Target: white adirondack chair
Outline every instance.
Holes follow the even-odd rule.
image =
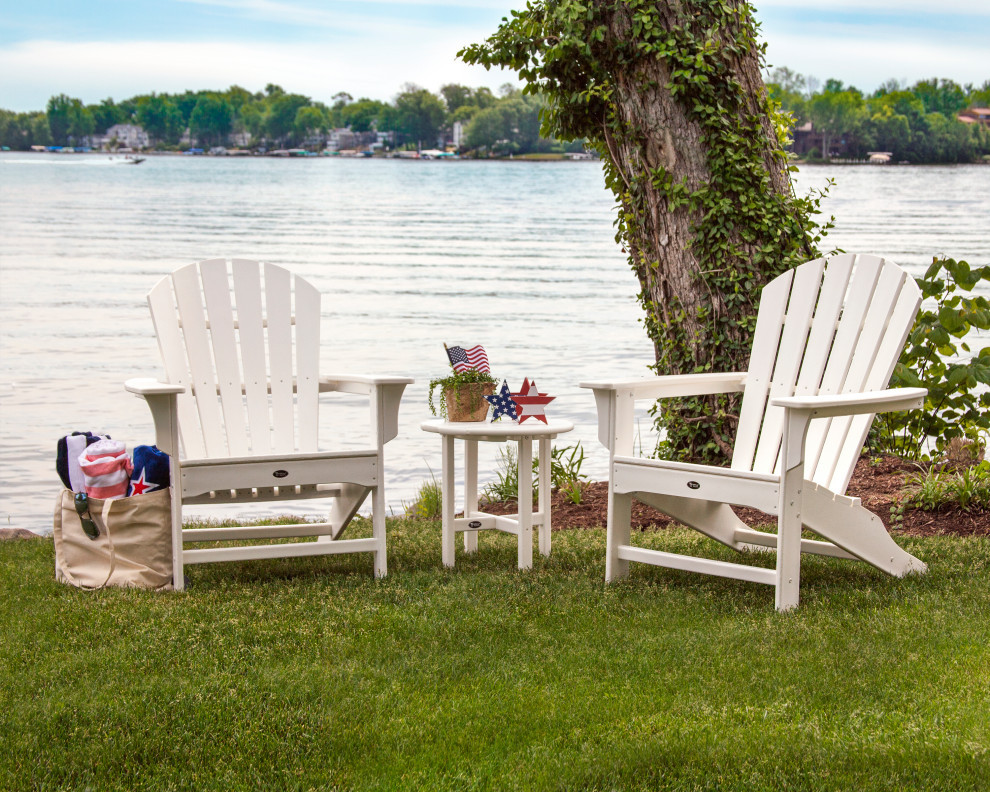
[[[861,559],[894,576],[925,571],[927,566],[895,544],[878,518],[845,492],[875,413],[921,407],[926,391],[920,388],[886,389],[921,302],[919,286],[898,265],[872,255],[842,255],[810,261],[774,279],[762,292],[748,371],[737,373],[666,376],[630,381],[581,383],[595,392],[600,439],[610,453],[606,581],[626,576],[631,561],[775,585],[777,610],[795,608],[799,602],[800,553]],[[731,467],[725,468],[633,457],[633,411],[635,400],[743,391],[743,399]],[[630,506],[633,497],[735,549],[777,549],[776,570],[639,548],[630,543]],[[756,508],[777,517],[777,534],[749,529],[734,513],[729,504]],[[802,539],[802,525],[827,541]]]
[[[165,382],[135,378],[124,383],[127,390],[146,399],[153,415],[158,447],[171,456],[173,569],[175,588],[183,588],[183,564],[357,552],[373,552],[375,575],[387,573],[383,446],[397,434],[398,405],[409,378],[319,375],[321,295],[312,285],[281,267],[252,261],[215,259],[185,266],[160,280],[147,296],[166,372]],[[329,521],[282,526],[182,529],[182,504],[230,504],[305,499],[331,498]],[[369,395],[371,416],[369,448],[355,451],[318,451],[319,394],[332,391]],[[370,492],[372,499],[372,538],[338,539]],[[217,548],[183,549],[183,543],[317,536],[317,540]]]

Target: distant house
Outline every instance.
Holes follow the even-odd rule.
[[[970,108],[963,111],[956,116],[958,120],[968,124],[978,123],[990,127],[990,108]]]
[[[889,164],[893,155],[892,152],[881,152],[876,151],[872,152],[868,152],[868,160],[870,164]]]
[[[349,128],[336,128],[331,130],[327,136],[327,149],[334,151],[338,151],[353,148],[355,144],[355,135]]]
[[[150,137],[142,127],[132,124],[116,124],[108,129],[102,138],[102,147],[107,148],[116,139],[118,146],[127,148],[136,149],[147,148],[150,144]]]
[[[821,141],[821,135],[814,130],[812,122],[809,121],[799,126],[795,126],[792,130],[791,134],[793,142],[790,149],[795,155],[804,156],[808,154],[811,149],[820,145]]]

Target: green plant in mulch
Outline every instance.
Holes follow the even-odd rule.
[[[589,478],[580,472],[585,456],[580,442],[572,446],[551,448],[551,489],[562,491],[573,504],[581,504],[583,489]],[[509,445],[499,449],[499,457],[495,480],[486,485],[482,495],[490,502],[514,501],[518,499],[518,467],[517,454],[514,446]],[[538,496],[539,486],[536,474],[538,467],[537,460],[533,459],[533,489],[534,497]]]
[[[990,462],[984,460],[956,471],[947,470],[944,466],[933,465],[922,471],[907,478],[904,492],[890,509],[895,522],[902,522],[905,511],[911,509],[920,509],[928,511],[936,511],[956,505],[965,512],[990,509]]]
[[[490,374],[471,369],[463,372],[452,371],[448,376],[431,379],[429,386],[428,404],[432,414],[448,420],[447,408],[445,398],[445,393],[452,392],[458,395],[460,386],[474,384],[496,384],[496,379]],[[439,389],[439,404],[435,399],[435,394]]]

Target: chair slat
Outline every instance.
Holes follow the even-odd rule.
[[[226,260],[218,259],[200,263],[200,268],[214,359],[228,449],[231,456],[242,456],[248,453],[248,441],[244,413],[244,401],[242,393],[242,384],[234,328],[234,317],[232,308],[229,277]]]
[[[769,391],[769,398],[793,395],[800,370],[815,307],[821,286],[824,261],[819,259],[807,263],[794,271],[786,315],[778,349]],[[773,471],[777,469],[784,422],[784,410],[768,404],[764,418],[753,466],[756,471]]]
[[[731,467],[740,470],[754,470],[753,462],[768,397],[772,374],[794,271],[792,270],[783,274],[765,286],[762,293],[739,422]]]
[[[880,270],[877,285],[868,308],[862,318],[857,342],[851,351],[851,358],[841,385],[834,393],[854,393],[866,390],[867,376],[874,366],[889,318],[901,290],[906,274],[898,266],[884,267],[879,259]],[[825,485],[835,476],[840,453],[846,442],[851,422],[851,417],[840,417],[831,419],[812,481]],[[846,322],[845,315],[841,321]]]
[[[236,259],[231,262],[240,349],[248,423],[250,434],[250,448],[254,453],[265,454],[272,452],[271,423],[268,390],[268,375],[265,351],[265,318],[262,304],[261,271],[259,262]]]
[[[294,277],[295,344],[296,348],[296,395],[298,418],[298,450],[303,451],[317,451],[319,438],[319,374],[321,293],[314,287],[299,277]]]
[[[222,431],[222,418],[217,397],[217,381],[210,351],[211,347],[202,297],[201,281],[198,266],[189,266],[178,269],[173,275],[176,297],[195,394],[207,457],[221,457],[227,455],[225,437]]]
[[[908,336],[914,324],[921,301],[920,290],[912,277],[905,277],[902,284],[873,364],[864,381],[862,390],[867,391],[884,389],[889,385],[891,376],[903,350]],[[839,453],[828,488],[841,494],[845,492],[873,420],[874,414],[852,416],[845,443]]]
[[[855,345],[859,339],[863,321],[873,297],[881,271],[881,259],[874,256],[852,256],[853,269],[847,292],[843,294],[844,303],[835,331],[819,390],[823,394],[841,394]],[[818,471],[832,419],[827,418],[811,421],[805,446],[806,458],[816,460],[816,468],[806,467],[807,477],[821,484],[825,482]]]
[[[148,301],[165,370],[166,380],[171,383],[184,386],[186,391],[178,395],[177,400],[180,439],[186,456],[203,457],[206,452],[192,388],[193,383],[187,360],[183,336],[175,303],[172,275],[161,279],[148,295]]]
[[[804,358],[794,395],[817,395],[820,391],[822,380],[839,319],[848,290],[854,259],[853,255],[844,254],[827,259],[826,267]],[[816,467],[821,448],[821,442],[807,444],[806,450],[806,468],[813,471]]]
[[[273,433],[273,445],[276,453],[290,453],[295,449],[292,340],[291,327],[291,290],[290,273],[284,269],[267,263],[263,265],[265,293],[265,310],[268,321],[268,345]]]

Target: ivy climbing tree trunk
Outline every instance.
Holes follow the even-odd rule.
[[[618,237],[639,280],[647,330],[655,348],[658,374],[739,370],[746,366],[761,286],[779,273],[815,255],[816,231],[811,218],[821,197],[801,200],[794,195],[781,142],[786,128],[766,94],[761,76],[762,56],[750,5],[739,0],[668,0],[660,2],[601,0],[548,0],[512,14],[489,40],[459,53],[468,62],[514,68],[527,83],[526,91],[545,95],[544,133],[566,140],[584,137],[603,159],[606,183],[619,200]],[[711,462],[731,451],[736,405],[730,396],[662,402],[657,417],[667,436],[667,453]]]

